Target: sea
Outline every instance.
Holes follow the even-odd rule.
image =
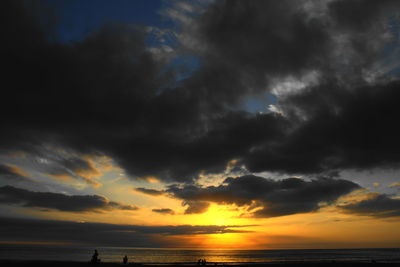
[[[97,247],[100,258],[102,262],[121,262],[123,257],[127,255],[130,262],[160,264],[166,264],[170,263],[179,264],[197,263],[198,259],[206,259],[208,263],[226,263],[231,265],[247,263],[248,264],[282,262],[323,262],[327,261],[344,262],[369,262],[373,261],[380,262],[400,262],[400,248],[372,249],[303,249],[279,250],[275,249],[271,250],[242,250],[212,249],[208,250],[202,249],[165,249],[143,248],[107,247]],[[63,261],[89,261],[94,250],[94,247],[86,247],[29,245],[0,245],[0,259],[17,260],[40,260]]]

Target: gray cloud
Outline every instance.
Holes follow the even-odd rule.
[[[400,128],[395,124],[397,109],[394,99],[398,98],[400,82],[393,81],[377,85],[367,85],[349,90],[338,90],[331,86],[339,84],[333,82],[311,88],[306,92],[296,94],[286,99],[288,113],[302,111],[302,116],[306,117],[294,132],[288,134],[281,140],[272,144],[267,142],[251,151],[244,159],[244,164],[252,171],[256,172],[266,170],[290,173],[316,173],[330,170],[353,169],[366,169],[380,167],[384,168],[391,167],[399,168],[396,150],[400,143],[397,137],[400,132]]]
[[[186,200],[181,204],[184,206],[188,206],[184,213],[187,214],[198,214],[206,212],[208,209],[210,204],[208,202],[202,201],[196,201]]]
[[[138,208],[134,206],[111,201],[102,196],[96,195],[67,195],[59,193],[45,192],[35,192],[10,186],[0,187],[0,204],[18,205],[25,207],[32,207],[71,212],[103,211],[108,210],[137,210]]]
[[[7,165],[5,165],[1,164],[0,167],[0,175],[13,176],[17,175],[17,173],[16,173]]]
[[[32,181],[28,178],[27,178],[25,174],[17,167],[8,165],[0,164],[0,178],[13,181]]]
[[[355,203],[347,204],[338,206],[339,209],[346,213],[358,215],[376,217],[381,218],[392,217],[396,217],[400,216],[400,199],[396,198],[393,198],[388,195],[384,194],[378,194],[370,199],[363,200]]]
[[[58,167],[59,168],[55,167],[54,168],[51,172],[54,174],[66,174],[71,175],[71,173],[75,173],[81,171],[91,173],[98,173],[98,172],[97,168],[96,170],[93,165],[88,162],[90,161],[74,156],[76,157],[73,157],[57,159]]]
[[[164,191],[157,190],[153,189],[143,188],[135,188],[136,191],[146,194],[156,196],[165,194],[164,193]]]
[[[86,159],[84,159],[76,155],[72,156],[66,157],[58,157],[49,162],[48,166],[46,166],[47,172],[46,174],[56,177],[61,176],[68,176],[76,179],[85,181],[86,183],[95,187],[102,185],[92,178],[97,176],[101,176],[102,174],[94,165],[93,163]]]
[[[238,206],[248,206],[252,215],[256,217],[272,217],[317,211],[322,203],[332,203],[339,197],[347,194],[360,187],[351,181],[322,177],[308,181],[296,178],[289,178],[281,180],[276,180],[250,175],[234,178],[227,178],[221,185],[217,186],[200,187],[193,185],[187,185],[183,186],[175,185],[170,186],[165,192],[172,197],[184,200],[182,204],[189,206],[185,213],[201,213],[206,211],[210,202],[221,204],[234,204]]]
[[[172,215],[176,213],[172,210],[173,209],[168,208],[163,208],[159,209],[152,209],[153,212],[164,214],[167,214]]]
[[[182,26],[176,50],[197,57],[202,65],[188,78],[177,82],[176,69],[167,68],[168,62],[153,55],[146,45],[146,32],[143,27],[128,25],[108,24],[73,44],[49,43],[38,21],[22,1],[6,1],[2,3],[2,23],[0,27],[6,38],[1,44],[0,54],[5,71],[3,98],[7,100],[0,106],[2,130],[0,141],[4,150],[31,151],[45,143],[81,153],[105,154],[113,158],[132,177],[156,176],[163,181],[194,182],[200,173],[221,173],[230,160],[236,159],[251,172],[270,171],[307,174],[346,169],[369,169],[375,167],[398,167],[399,129],[397,121],[398,78],[380,73],[385,57],[383,48],[391,44],[389,36],[394,34],[388,27],[389,18],[399,10],[399,1],[345,0],[321,1],[239,1],[214,1],[200,14]],[[283,113],[253,114],[238,109],[246,97],[272,92],[289,77],[299,83],[310,73],[315,73],[315,83],[303,83],[303,89],[279,96],[279,106]],[[314,201],[293,204],[293,211],[309,211],[316,208]],[[78,166],[89,168],[83,162],[59,161],[67,168]],[[270,210],[271,214],[290,214],[292,209],[284,205],[282,212]]]
[[[212,225],[204,226],[189,225],[167,226],[151,226],[129,225],[123,225],[96,223],[84,223],[65,221],[38,220],[30,219],[8,218],[0,218],[0,241],[46,241],[69,242],[81,244],[94,244],[97,246],[118,246],[141,247],[154,247],[171,246],[179,244],[176,239],[172,245],[159,237],[190,235],[236,233],[249,232],[244,230],[240,230],[241,226],[227,225],[229,226],[216,226]]]
[[[4,184],[20,187],[34,189],[39,189],[39,190],[44,188],[48,185],[41,183],[34,179],[29,176],[29,174],[19,167],[14,165],[0,164],[0,181]]]

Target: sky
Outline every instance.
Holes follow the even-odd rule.
[[[287,249],[292,248],[368,248],[400,246],[400,135],[398,101],[400,97],[399,56],[400,2],[393,0],[298,0],[228,1],[196,0],[152,1],[2,0],[0,29],[4,36],[0,51],[3,64],[0,144],[0,244],[34,244],[177,248]]]

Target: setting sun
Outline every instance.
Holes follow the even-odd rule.
[[[235,225],[239,223],[243,224],[243,220],[239,218],[240,214],[240,211],[234,210],[233,211],[233,207],[222,205],[218,205],[212,204],[206,212],[202,214],[194,215],[193,216],[196,221],[196,224],[203,225]]]

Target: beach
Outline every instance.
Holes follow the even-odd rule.
[[[161,267],[159,266],[168,267],[188,267],[199,266],[195,263],[176,263],[154,264],[130,263],[125,265],[121,263],[109,262],[103,262],[96,264],[92,264],[88,262],[66,261],[29,261],[7,260],[0,260],[0,265],[3,266],[17,267],[21,266],[39,266],[48,267],[52,266],[67,267],[92,266],[106,267],[121,266],[140,267],[138,266],[149,267]],[[205,266],[233,266],[237,267],[241,266],[262,267],[272,267],[285,265],[283,266],[287,267],[326,267],[364,267],[394,266],[398,266],[398,263],[382,262],[313,262],[309,262],[306,261],[302,262],[285,262],[263,263],[242,263],[238,264],[210,263]]]
[[[204,266],[198,264],[198,260],[203,259],[207,261],[206,266],[251,266],[255,267],[281,265],[292,266],[357,266],[375,264],[400,264],[400,249],[346,249],[268,250],[214,250],[176,249],[162,249],[111,247],[97,247],[100,262],[97,266],[121,266],[124,255],[127,255],[129,266]],[[1,245],[0,250],[0,266],[87,266],[93,255],[94,248],[88,247],[61,246],[19,246]]]

